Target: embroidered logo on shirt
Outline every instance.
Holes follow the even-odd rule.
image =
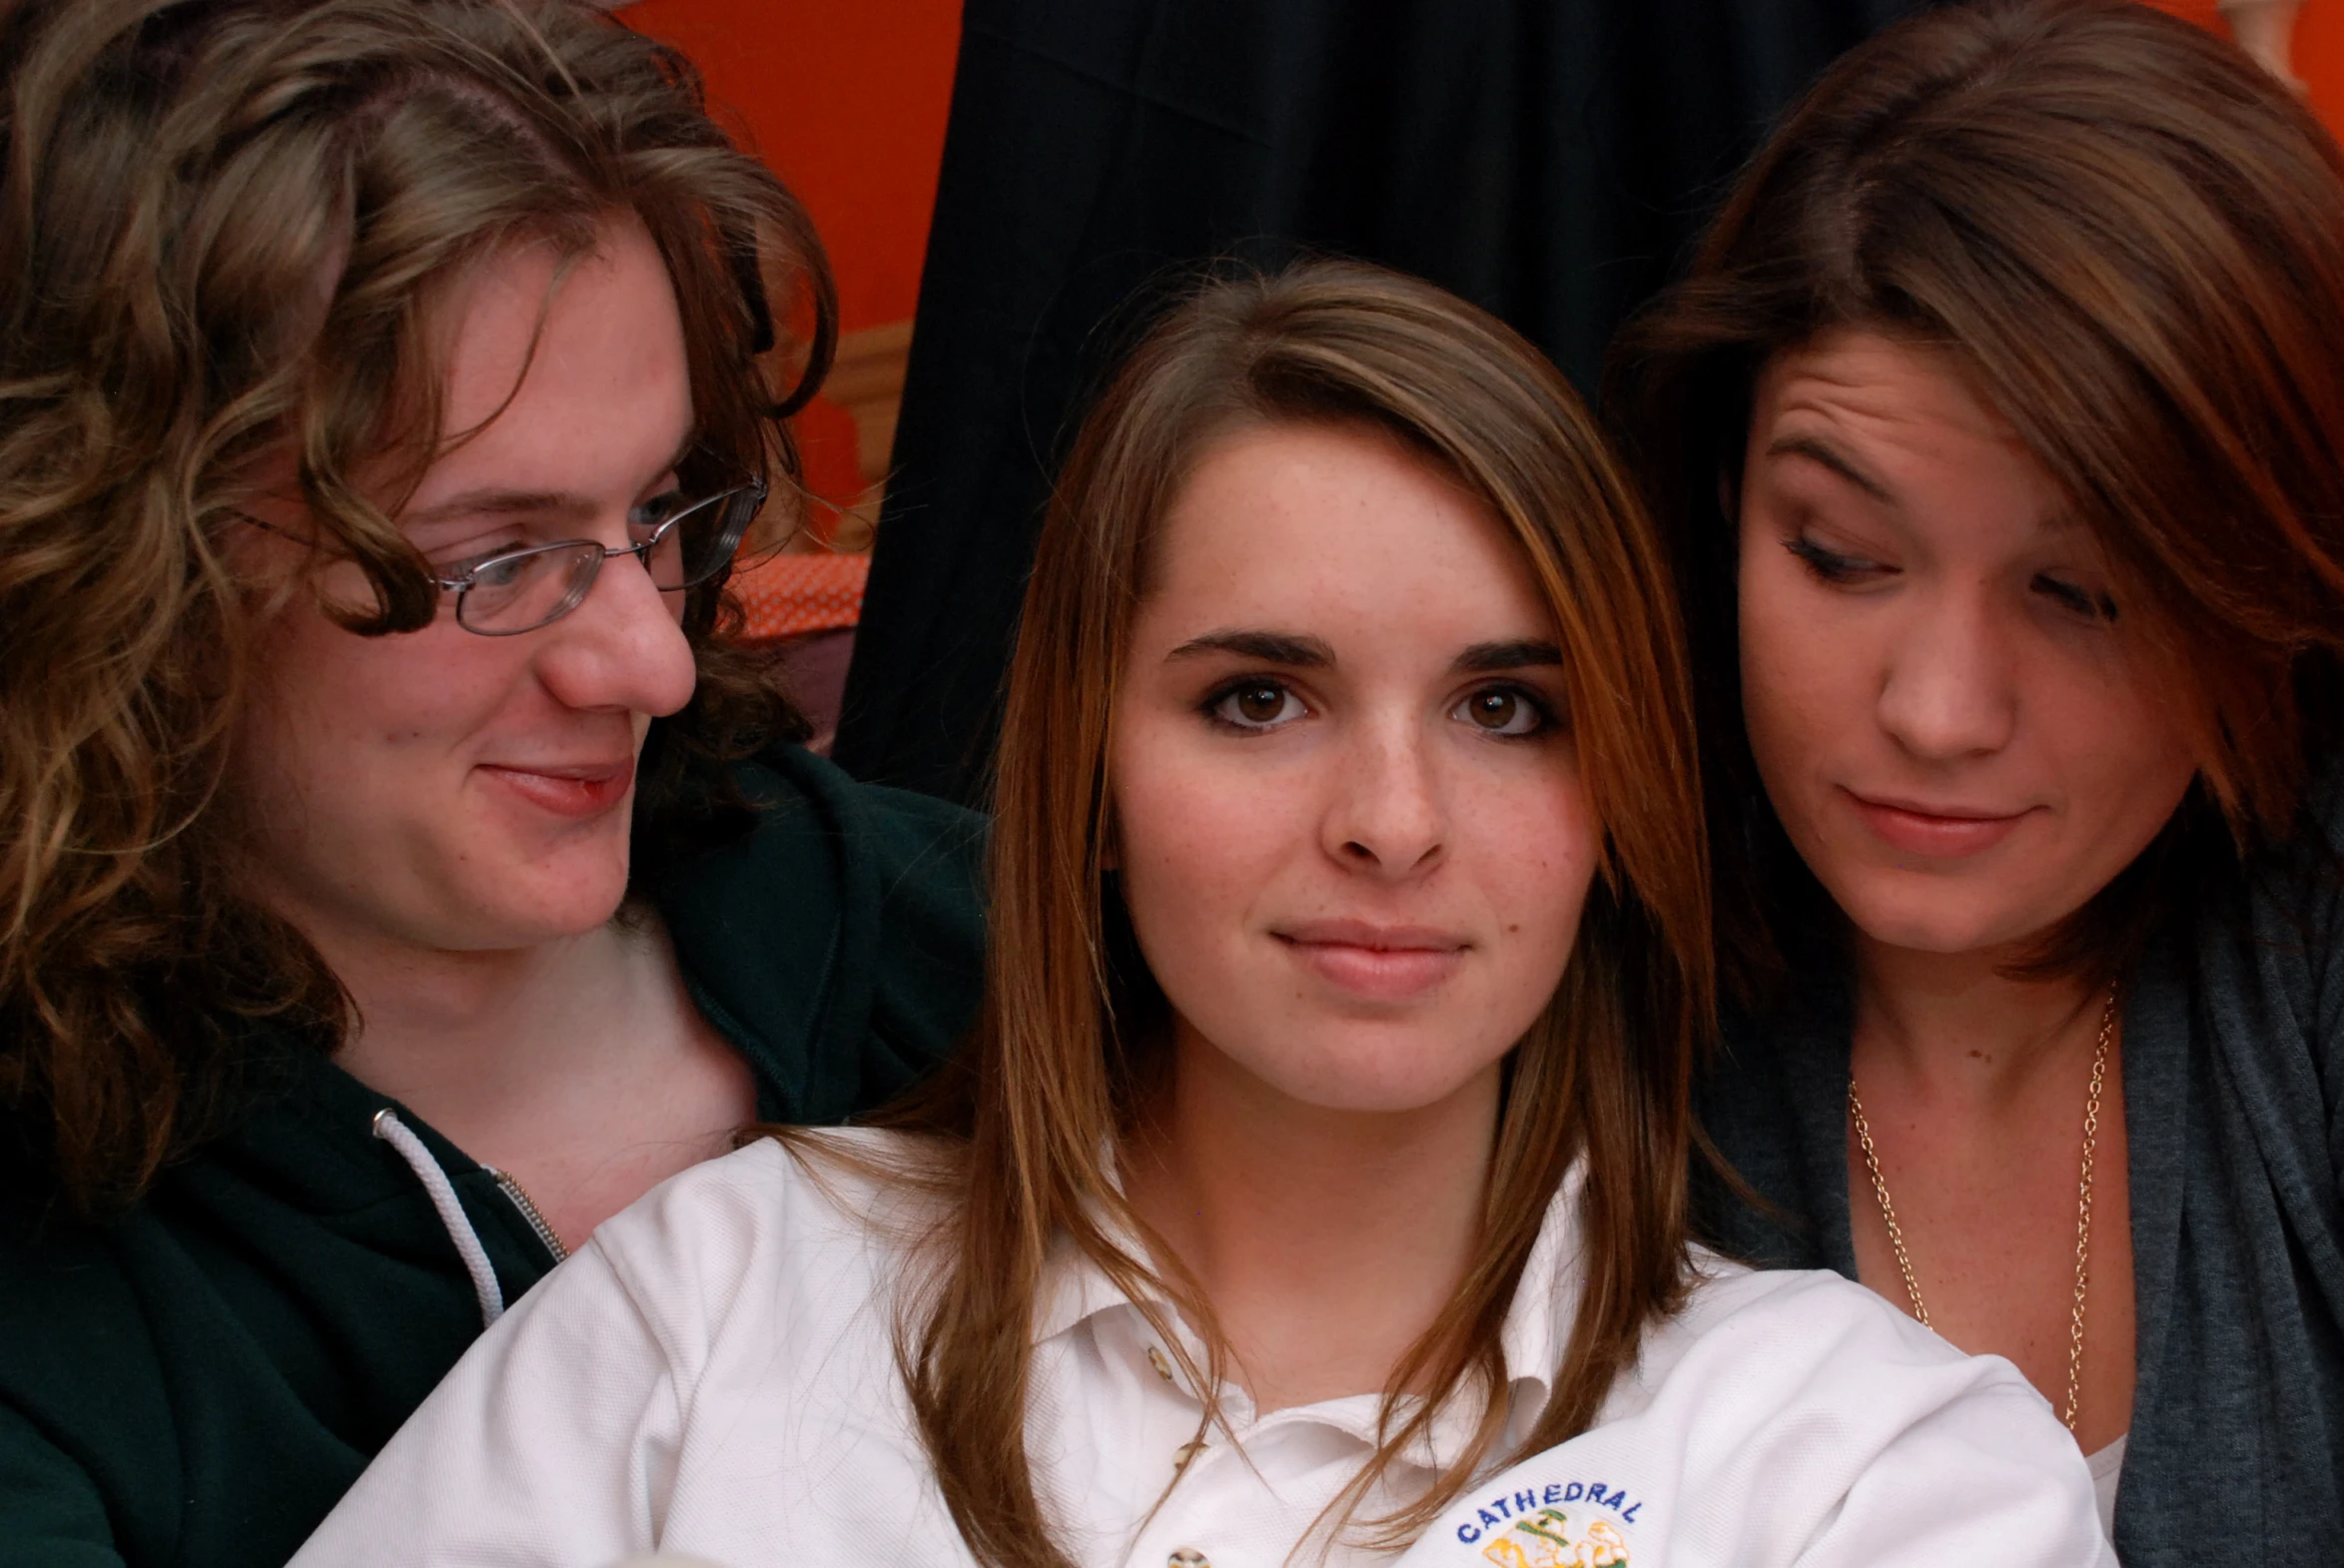
[[[1629,1498],[1625,1488],[1608,1488],[1603,1482],[1570,1482],[1516,1490],[1487,1499],[1454,1528],[1459,1543],[1481,1546],[1481,1556],[1496,1568],[1625,1568],[1630,1559],[1629,1529],[1643,1503]]]
[[[1612,1522],[1599,1516],[1576,1528],[1568,1514],[1559,1509],[1543,1508],[1533,1515],[1516,1519],[1508,1531],[1483,1546],[1481,1555],[1500,1568],[1611,1568],[1629,1563],[1628,1542]]]

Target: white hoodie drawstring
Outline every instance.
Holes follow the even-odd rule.
[[[387,1108],[377,1113],[372,1122],[373,1136],[389,1143],[409,1167],[423,1187],[465,1266],[477,1296],[484,1328],[493,1324],[505,1309],[501,1289],[484,1249],[449,1180],[420,1139],[402,1124],[392,1110]]]

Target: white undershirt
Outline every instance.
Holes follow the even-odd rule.
[[[297,1568],[409,1568],[423,1561],[584,1568],[659,1548],[738,1568],[964,1568],[971,1560],[930,1473],[894,1358],[900,1291],[919,1259],[908,1240],[936,1217],[901,1187],[824,1159],[815,1173],[768,1140],[682,1174],[612,1220],[483,1335],[295,1560]],[[2063,1427],[2005,1360],[1964,1357],[1865,1288],[1827,1272],[1752,1272],[1707,1259],[1686,1309],[1648,1332],[1639,1366],[1617,1384],[1594,1429],[1549,1453],[1531,1492],[1553,1495],[1581,1530],[1604,1508],[1642,1568],[2068,1568],[2112,1561],[2093,1521],[2088,1473]],[[1373,1448],[1378,1397],[1363,1394],[1257,1415],[1238,1388],[1221,1392],[1227,1424],[1182,1463],[1202,1407],[1147,1316],[1092,1264],[1063,1247],[1043,1279],[1034,1326],[1026,1440],[1042,1500],[1078,1568],[1278,1568]],[[1567,1344],[1580,1283],[1577,1176],[1551,1206],[1501,1333],[1510,1438],[1528,1431]],[[1412,1499],[1454,1460],[1473,1421],[1459,1409],[1369,1503],[1382,1511]],[[1477,1514],[1447,1524],[1447,1544],[1490,1566]],[[882,1157],[909,1148],[880,1132],[822,1135]],[[1386,1563],[1391,1552],[1344,1544],[1323,1559],[1330,1568]],[[1510,1517],[1519,1489],[1472,1503]]]
[[[2112,1540],[2117,1488],[2128,1437],[2128,1432],[2087,1456],[2086,1461],[2092,1479],[2102,1531]]]

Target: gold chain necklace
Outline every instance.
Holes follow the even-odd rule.
[[[2102,1011],[2092,1062],[2083,1127],[2078,1193],[2077,1225],[2065,1402],[2060,1418],[2073,1433],[2079,1402],[2088,1272],[2087,1265],[2093,1198],[2093,1167],[2098,1121],[2107,1057],[2117,1019],[2117,988],[2111,982]],[[1851,1072],[1848,1093],[1849,1110],[1870,1178],[1916,1318],[1924,1327],[1932,1324],[1880,1165],[1874,1140]]]

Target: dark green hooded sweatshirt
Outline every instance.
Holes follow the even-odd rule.
[[[535,1284],[555,1258],[496,1178],[414,1117],[314,1053],[289,1052],[289,1079],[220,1138],[167,1171],[137,1207],[106,1224],[0,1225],[0,1568],[273,1568],[288,1558],[483,1327],[482,1303],[453,1238],[413,1169],[372,1129],[379,1111],[393,1109],[443,1170],[508,1301]],[[793,748],[770,751],[740,773],[760,816],[745,837],[641,870],[637,885],[661,911],[695,1003],[753,1066],[765,1120],[835,1122],[885,1101],[951,1048],[973,1015],[981,984],[980,823],[968,812],[924,797],[858,785],[825,761]]]

